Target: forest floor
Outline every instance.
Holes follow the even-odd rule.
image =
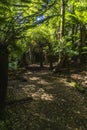
[[[7,103],[5,109],[4,115],[4,119],[0,121],[0,130],[87,130],[87,67],[79,68],[65,69],[60,73],[62,74],[53,74],[50,70],[49,72],[48,68],[41,69],[37,66],[33,66],[26,70],[22,69],[18,70],[13,76],[12,73],[9,77],[8,91],[7,96]],[[84,88],[84,91],[80,91],[75,87],[74,83],[79,84]]]

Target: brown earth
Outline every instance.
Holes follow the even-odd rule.
[[[7,99],[7,104],[5,110],[5,120],[0,122],[0,130],[87,130],[87,68],[81,69],[66,69],[62,70],[61,74],[54,74],[46,68],[42,69],[37,66],[32,66],[34,67],[31,67],[27,70],[22,69],[16,72],[14,77],[13,75],[9,76],[9,81]],[[84,92],[77,91],[79,90],[72,85],[72,80],[76,81],[78,83],[85,88]]]

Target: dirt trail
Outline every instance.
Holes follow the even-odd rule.
[[[8,95],[8,100],[18,100],[32,98],[32,100],[23,100],[23,102],[16,103],[12,105],[7,105],[6,110],[8,113],[6,119],[6,125],[8,129],[17,130],[15,129],[26,130],[87,130],[87,92],[83,93],[80,93],[76,88],[72,87],[72,86],[69,81],[68,82],[69,77],[74,78],[80,77],[80,78],[85,85],[86,87],[86,81],[84,81],[82,77],[82,73],[84,73],[84,77],[86,78],[86,71],[82,71],[81,73],[77,74],[78,73],[73,73],[68,75],[62,74],[61,75],[55,74],[46,69],[42,70],[41,69],[37,67],[37,70],[36,68],[32,70],[32,68],[31,68],[20,75],[19,78],[17,77],[13,79],[9,80]]]

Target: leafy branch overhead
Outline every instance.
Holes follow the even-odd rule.
[[[1,39],[0,40],[0,44],[3,44],[15,48],[15,46],[19,46],[18,43],[21,42],[20,49],[23,44],[24,43],[21,43],[25,41],[25,45],[27,48],[29,40],[29,42],[33,40],[34,39],[30,40],[36,30],[37,30],[38,28],[41,34],[40,35],[42,38],[38,39],[41,43],[45,44],[46,40],[48,43],[47,42],[47,47],[48,49],[48,44],[49,43],[51,47],[51,51],[53,55],[57,55],[58,59],[58,61],[62,60],[62,57],[67,57],[72,58],[75,56],[86,54],[86,49],[82,49],[87,46],[86,33],[87,26],[86,28],[87,20],[87,13],[86,8],[87,4],[86,0],[82,1],[84,2],[73,0],[70,1],[66,0],[40,0],[38,3],[38,0],[11,0],[13,1],[7,0],[1,0],[0,3],[0,35]],[[44,37],[45,41],[44,43],[42,40],[43,38]],[[37,38],[39,34],[37,32]],[[44,34],[47,33],[46,35]]]

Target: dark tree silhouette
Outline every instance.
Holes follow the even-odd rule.
[[[5,101],[7,91],[8,79],[8,51],[6,46],[2,45],[0,45],[0,110],[3,109],[4,105],[4,101]]]

